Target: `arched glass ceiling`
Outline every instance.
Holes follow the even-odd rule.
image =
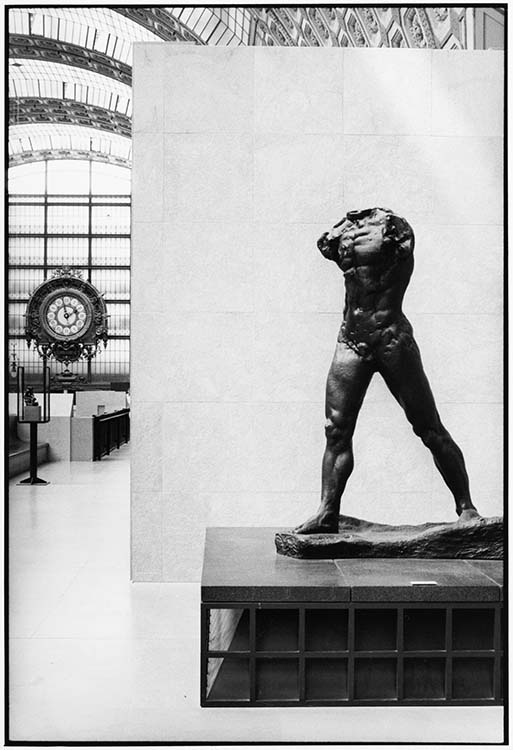
[[[9,155],[13,157],[27,152],[65,150],[101,153],[127,163],[131,161],[131,140],[118,134],[102,132],[97,129],[66,124],[48,123],[39,123],[36,128],[33,124],[25,125],[15,125],[10,128],[9,149]]]
[[[251,44],[252,18],[255,12],[239,7],[230,8],[182,7],[131,7],[115,9],[101,8],[65,8],[57,7],[29,7],[10,10],[10,33],[41,36],[71,43],[100,52],[122,62],[131,63],[131,44],[135,41],[152,41],[160,39],[172,39],[183,30],[184,34],[190,33],[190,39],[206,44],[227,45]]]
[[[18,59],[10,59],[10,74],[9,97],[37,97],[70,99],[111,110],[129,116],[131,115],[131,87],[120,82],[94,72],[68,65],[40,60]]]
[[[242,7],[220,8],[192,7],[166,7],[169,14],[182,22],[206,44],[225,45],[251,45],[252,17],[252,12]]]
[[[106,8],[65,8],[57,6],[53,7],[31,7],[10,10],[9,20],[11,33],[43,36],[68,42],[103,53],[120,61],[131,64],[131,44],[135,41],[155,41],[161,38],[158,35],[113,10]]]
[[[42,12],[32,14],[25,10],[18,9],[11,11],[10,24],[10,31],[13,36],[34,36],[47,38],[77,45],[83,48],[99,52],[127,64],[131,62],[131,38],[122,38],[118,35],[107,34],[89,26],[67,20],[61,20],[55,16],[43,14]]]

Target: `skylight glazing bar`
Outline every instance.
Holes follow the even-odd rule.
[[[184,7],[180,13],[180,20],[184,23],[188,25],[189,25],[189,19],[190,19],[193,12],[193,9]]]
[[[211,36],[215,29],[218,21],[214,15],[211,15],[202,33],[202,37],[207,44],[210,44],[211,40]]]
[[[25,7],[22,12],[32,13],[34,18],[43,14],[47,17],[66,18],[73,21],[92,28],[98,28],[134,41],[157,41],[160,37],[136,22],[109,8],[98,6],[80,7],[66,6]]]
[[[218,21],[215,29],[211,35],[210,40],[209,38],[209,43],[216,46],[223,35],[225,33],[226,29],[222,23],[222,22]]]
[[[211,16],[211,12],[207,11],[207,9],[203,9],[203,11],[195,26],[194,31],[203,39],[203,34],[206,26]]]

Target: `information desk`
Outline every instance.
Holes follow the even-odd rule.
[[[274,548],[275,528],[207,528],[202,584],[201,661],[201,706],[458,705],[494,705],[502,703],[502,561],[391,559],[298,560],[277,555]]]

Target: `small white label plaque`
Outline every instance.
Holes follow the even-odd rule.
[[[410,581],[411,585],[416,586],[414,585],[423,586],[435,586],[439,584],[435,581],[429,581],[425,580],[427,581]]]

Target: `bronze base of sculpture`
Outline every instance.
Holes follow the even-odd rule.
[[[479,517],[470,520],[441,523],[427,523],[419,525],[389,525],[370,522],[341,514],[339,518],[339,532],[329,534],[299,534],[292,532],[280,532],[275,535],[276,552],[285,556],[304,559],[371,558],[382,558],[483,559],[503,559],[504,530],[502,517],[483,518]]]

